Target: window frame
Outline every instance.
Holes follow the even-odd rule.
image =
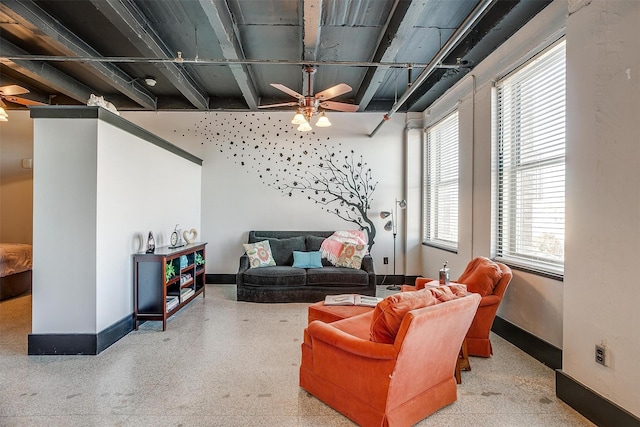
[[[450,112],[433,124],[425,129],[423,164],[423,171],[424,175],[423,186],[423,245],[434,247],[450,252],[457,253],[459,245],[459,165],[460,158],[459,153],[459,113],[457,109]],[[438,213],[440,209],[453,206],[454,204],[442,203],[441,195],[446,193],[446,189],[450,189],[455,187],[455,224],[449,221],[442,223],[438,221],[442,215]],[[443,170],[442,165],[442,153],[454,149],[455,165]],[[447,239],[440,232],[447,227],[455,227],[455,240]],[[449,132],[455,132],[450,139],[446,138],[443,142],[442,136]],[[431,157],[434,149],[439,150],[435,158]],[[438,132],[437,140],[432,141],[434,132]],[[433,171],[432,161],[436,167]],[[443,147],[442,142],[449,144]],[[447,174],[449,178],[441,178]]]
[[[492,248],[496,259],[515,268],[562,281],[564,276],[564,251],[566,232],[566,225],[564,217],[566,210],[566,42],[562,39],[540,52],[533,58],[496,82],[494,89],[494,97],[493,108],[495,116],[494,125],[494,182],[492,194],[494,201],[494,232]],[[506,114],[500,101],[511,93],[502,97],[500,92],[506,85],[511,91],[519,90],[553,68],[560,66],[565,75],[559,79],[557,75],[545,77],[551,81],[557,78],[562,84],[561,100],[553,105],[562,111],[561,120],[554,116],[554,126],[559,126],[558,121],[562,124],[561,138],[554,136],[558,141],[545,142],[541,144],[547,150],[534,156],[535,151],[527,151],[542,141],[536,133],[542,126],[531,125],[535,122],[535,114],[522,106],[529,107],[533,94],[523,103],[518,101],[509,106],[514,108]],[[528,224],[533,229],[540,226],[541,221],[536,223],[534,216],[540,212],[551,213],[562,210],[561,242],[562,248],[560,259],[555,258],[551,252],[537,251],[523,251],[518,232],[519,222]],[[562,190],[557,189],[552,193],[556,198],[561,194],[561,209],[551,203],[548,197],[543,199],[544,211],[538,211],[532,206],[524,215],[522,207],[525,202],[533,204],[532,200],[521,195],[529,190],[542,193],[549,184],[562,184]],[[505,149],[502,115],[510,116],[512,121],[528,121],[531,130],[530,141],[522,136],[519,122],[514,140],[509,141],[509,146]],[[543,181],[543,175],[554,165],[557,169],[557,174],[563,178],[553,178]],[[537,179],[537,183],[529,185],[523,184],[517,188],[519,180]],[[551,97],[546,93],[541,103],[537,98],[534,102],[547,107],[552,104],[544,102]],[[532,246],[538,241],[532,230],[530,238],[526,244]],[[545,121],[545,131],[554,128]],[[524,174],[535,171],[534,178]],[[505,161],[505,151],[512,159]],[[540,64],[545,64],[546,69],[540,69]],[[514,113],[513,109],[526,110],[526,112],[518,111]],[[514,165],[505,166],[511,160]],[[562,54],[562,63],[557,57]],[[519,84],[512,86],[514,79]],[[510,205],[509,209],[505,208],[506,203]],[[522,220],[527,214],[531,216]]]

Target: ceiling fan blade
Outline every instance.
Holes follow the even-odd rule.
[[[27,99],[13,96],[2,96],[3,99],[10,102],[26,106],[42,105],[46,105],[44,103]]]
[[[2,94],[8,96],[15,95],[19,95],[29,93],[29,90],[17,85],[9,85],[5,86],[0,86],[0,94]]]
[[[320,106],[326,109],[348,112],[356,112],[360,106],[354,104],[350,104],[338,102],[330,101],[325,101],[320,104]]]
[[[284,85],[275,83],[271,83],[271,86],[284,92],[298,99],[302,99],[305,97]]]
[[[297,106],[299,105],[298,102],[289,102],[285,103],[279,103],[275,104],[263,105],[258,106],[259,109],[265,108],[269,108],[287,106]]]
[[[330,99],[343,94],[350,92],[352,89],[350,86],[344,83],[339,84],[318,93],[314,95],[316,99],[323,100]]]

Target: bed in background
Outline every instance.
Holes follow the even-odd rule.
[[[10,298],[30,291],[32,282],[32,246],[28,244],[4,243],[0,243],[0,300]]]

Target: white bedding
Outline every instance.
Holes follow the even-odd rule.
[[[0,243],[0,277],[4,277],[9,275],[23,272],[32,269],[32,245],[26,244]]]

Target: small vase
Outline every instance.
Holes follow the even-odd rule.
[[[155,249],[155,243],[153,235],[151,231],[150,230],[148,237],[147,244],[147,248],[146,253],[154,253]]]

